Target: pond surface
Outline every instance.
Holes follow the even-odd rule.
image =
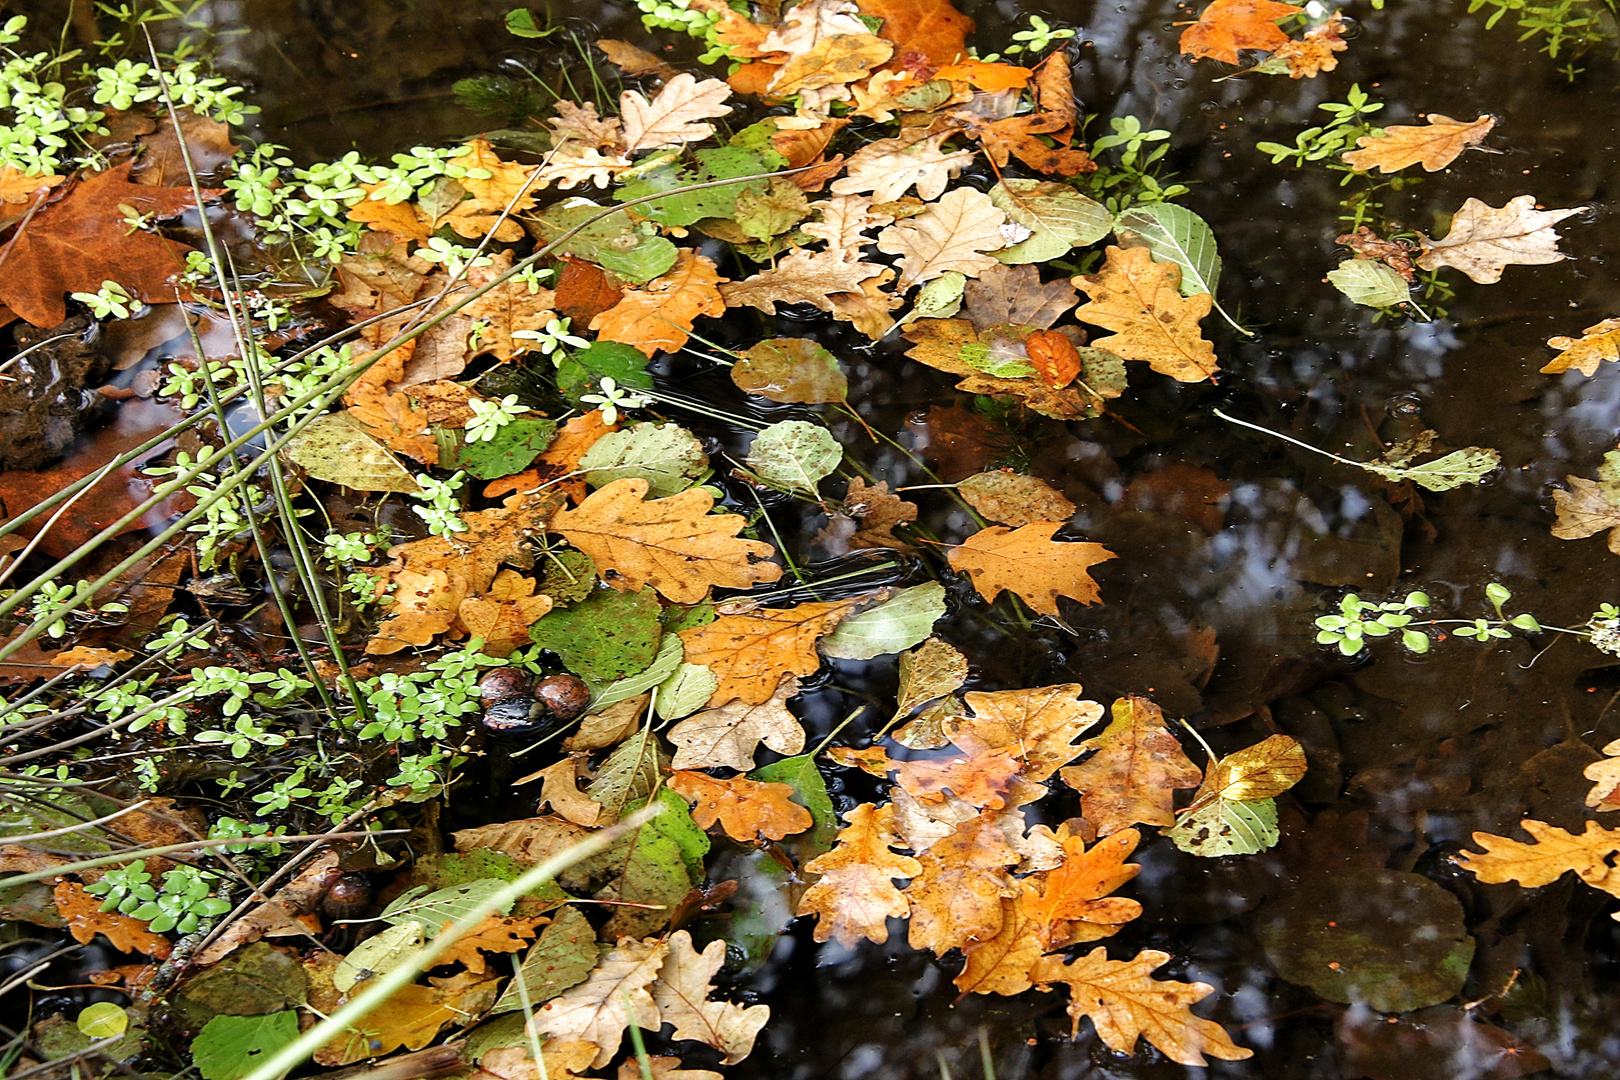
[[[1075,89],[1085,111],[1173,131],[1168,163],[1192,192],[1180,200],[1211,223],[1225,261],[1218,299],[1255,337],[1206,319],[1223,370],[1216,386],[1140,377],[1106,417],[1082,423],[1039,422],[1017,434],[1029,468],[1080,507],[1071,532],[1119,555],[1095,569],[1104,603],[1023,624],[954,586],[952,614],[935,631],[969,655],[977,690],[1080,682],[1094,701],[1145,693],[1225,752],[1282,731],[1307,747],[1310,774],[1282,803],[1283,843],[1265,855],[1205,861],[1151,838],[1137,855],[1145,870],[1125,891],[1147,910],[1108,945],[1114,956],[1159,948],[1176,958],[1157,974],[1216,986],[1202,1007],[1257,1055],[1207,1070],[1228,1077],[1507,1077],[1540,1053],[1558,1077],[1611,1077],[1620,1058],[1620,936],[1609,898],[1567,877],[1540,890],[1481,885],[1450,861],[1477,830],[1515,837],[1524,816],[1579,831],[1588,787],[1580,772],[1620,730],[1616,663],[1577,639],[1551,634],[1482,643],[1453,636],[1417,658],[1385,639],[1354,661],[1316,644],[1313,623],[1347,588],[1379,601],[1423,589],[1444,618],[1489,615],[1483,587],[1499,581],[1544,624],[1573,627],[1620,594],[1619,563],[1600,539],[1554,540],[1550,491],[1569,474],[1592,477],[1620,431],[1620,369],[1542,376],[1547,341],[1616,314],[1615,157],[1620,66],[1602,50],[1581,57],[1573,80],[1505,25],[1489,31],[1463,0],[1351,6],[1360,30],[1335,71],[1310,80],[1247,75],[1178,55],[1176,26],[1197,13],[1167,0],[1060,5],[970,4],[981,50],[995,49],[1023,13],[1080,27]],[[1084,1030],[1072,1043],[1059,994],[954,1001],[953,968],[904,945],[817,946],[803,927],[736,985],[774,1010],[759,1047],[730,1077],[979,1077],[982,1033],[998,1078],[1164,1077],[1198,1073],[1150,1052],[1122,1059]],[[287,144],[301,162],[459,139],[481,126],[448,92],[458,77],[557,62],[502,33],[503,3],[236,0],[207,5],[228,73],[252,86],[260,137]],[[1380,192],[1390,218],[1434,236],[1466,197],[1496,205],[1528,193],[1546,207],[1590,207],[1560,227],[1568,262],[1509,268],[1497,286],[1460,283],[1435,322],[1376,320],[1322,280],[1335,263],[1340,174],[1271,164],[1256,141],[1289,142],[1356,82],[1387,105],[1376,121],[1413,124],[1424,113],[1501,118],[1487,146],[1401,190]],[[1426,955],[1460,907],[1474,949],[1459,1004],[1396,1016],[1323,1000],[1265,942],[1302,939],[1319,922],[1349,920],[1368,939]],[[826,330],[864,419],[953,481],[987,464],[967,398],[944,376],[904,359],[905,344]],[[1429,427],[1444,446],[1498,448],[1504,467],[1481,486],[1416,495],[1213,416],[1214,408],[1358,461]],[[840,664],[804,702],[814,741],[856,705],[894,693],[893,663]],[[627,5],[557,4],[558,16],[686,63],[691,50],[645,33]],[[909,457],[869,442],[852,422],[827,417],[848,450],[893,487],[934,482]],[[684,355],[664,362],[665,388],[730,409],[754,408],[727,382]],[[815,511],[777,514],[788,553],[803,564],[830,565]],[[827,325],[730,314],[723,340],[821,331]],[[947,501],[921,499],[925,522],[947,540],[972,530]],[[1507,1029],[1534,1051],[1504,1052],[1481,1028]],[[735,440],[740,433],[685,417],[699,434]],[[1438,958],[1395,981],[1404,985],[1432,975]],[[926,580],[912,565],[897,580]]]

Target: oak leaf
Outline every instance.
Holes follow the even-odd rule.
[[[32,201],[35,196],[63,182],[67,177],[53,174],[28,175],[13,165],[0,166],[0,203],[21,204]]]
[[[1560,354],[1540,369],[1540,373],[1560,373],[1573,368],[1588,376],[1595,375],[1601,362],[1620,360],[1620,318],[1608,318],[1585,329],[1579,339],[1563,336],[1551,338],[1547,343],[1550,347],[1561,350]]]
[[[1528,889],[1548,885],[1570,870],[1588,884],[1615,895],[1620,895],[1620,875],[1608,862],[1620,849],[1620,830],[1605,829],[1596,822],[1587,820],[1583,834],[1575,835],[1553,825],[1527,818],[1519,824],[1536,841],[1531,844],[1483,832],[1472,833],[1473,842],[1485,849],[1483,853],[1465,851],[1455,858],[1457,864],[1475,875],[1481,882],[1493,884],[1515,881]]]
[[[796,54],[807,52],[825,39],[840,35],[858,35],[868,33],[870,28],[856,15],[857,7],[851,0],[808,0],[793,6],[782,14],[781,23],[764,34],[759,42],[758,49],[761,54],[781,53]]]
[[[1322,72],[1335,70],[1339,62],[1334,54],[1348,49],[1348,43],[1342,35],[1346,28],[1343,15],[1336,11],[1330,13],[1327,21],[1306,31],[1302,39],[1289,41],[1277,49],[1268,62],[1268,69],[1279,61],[1285,65],[1291,79],[1313,78]]]
[[[1155,262],[1145,247],[1122,248],[1109,246],[1104,266],[1097,275],[1075,277],[1072,282],[1091,299],[1074,312],[1075,318],[1116,332],[1091,342],[1094,347],[1108,350],[1128,360],[1145,361],[1156,371],[1183,382],[1200,382],[1215,374],[1218,366],[1212,345],[1200,335],[1199,322],[1210,312],[1213,300],[1206,292],[1183,298],[1179,289],[1181,270],[1176,264]]]
[[[701,953],[694,949],[689,932],[681,929],[670,936],[667,946],[667,956],[651,991],[662,1022],[674,1024],[673,1038],[698,1040],[723,1052],[722,1064],[735,1064],[749,1055],[759,1031],[770,1017],[769,1007],[762,1004],[744,1007],[728,1001],[707,1000],[713,991],[712,981],[725,961],[727,942],[718,939],[711,941]]]
[[[548,921],[544,916],[506,918],[491,914],[456,941],[447,952],[441,954],[436,963],[463,963],[470,973],[484,974],[488,968],[484,953],[504,954],[516,952],[524,948],[535,935],[537,927]],[[454,920],[447,920],[442,930],[447,930],[454,925]]]
[[[767,90],[772,96],[783,98],[831,87],[839,87],[865,77],[875,68],[889,59],[895,49],[891,43],[869,33],[860,32],[823,37],[807,50],[793,53],[775,75]],[[849,96],[846,89],[839,97]]]
[[[983,331],[997,325],[1025,326],[1039,330],[1047,330],[1066,312],[1076,306],[1078,295],[1072,284],[1064,278],[1042,283],[1037,266],[1025,264],[1016,266],[997,265],[966,284],[963,295],[965,312],[976,330]]]
[[[623,125],[618,117],[601,118],[594,102],[576,103],[560,99],[555,104],[556,116],[545,122],[560,142],[569,141],[601,151],[607,151],[616,155],[625,148]]]
[[[531,1050],[525,1046],[498,1047],[483,1054],[478,1060],[478,1067],[467,1080],[576,1080],[588,1070],[600,1048],[592,1042],[552,1038],[544,1041],[541,1052],[545,1069],[543,1073],[531,1057]]]
[[[1238,51],[1242,49],[1274,51],[1291,40],[1276,24],[1277,20],[1301,12],[1304,8],[1274,0],[1215,0],[1200,15],[1198,21],[1182,33],[1179,46],[1181,52],[1195,59],[1206,56],[1234,65],[1239,63]]]
[[[893,223],[893,215],[874,210],[874,200],[871,195],[848,194],[832,196],[825,200],[810,204],[813,210],[819,211],[820,220],[803,224],[800,229],[807,234],[825,241],[828,253],[835,253],[844,262],[860,262],[862,249],[873,241],[864,234],[867,229]]]
[[[877,247],[882,251],[902,257],[897,288],[902,291],[952,270],[971,277],[996,265],[996,260],[982,253],[1005,247],[1009,238],[1001,231],[1007,216],[984,193],[972,188],[961,187],[951,190],[920,215],[891,225],[879,234]]]
[[[755,704],[734,700],[683,719],[670,729],[667,737],[677,748],[671,765],[676,769],[728,767],[743,771],[753,770],[758,747],[761,743],[785,757],[797,754],[804,749],[805,731],[799,721],[786,707],[786,702],[799,693],[797,677],[789,675],[783,677],[768,700]]]
[[[682,145],[688,142],[705,139],[714,133],[714,126],[703,121],[729,115],[733,109],[724,102],[731,94],[731,88],[717,79],[706,79],[700,82],[689,73],[681,73],[669,81],[650,102],[638,91],[630,90],[622,92],[620,100],[627,153]]]
[[[510,278],[465,305],[462,313],[484,323],[476,354],[488,353],[501,361],[508,361],[533,348],[532,342],[513,336],[520,332],[541,332],[557,314],[553,309],[556,297],[552,290],[543,288],[532,289],[520,279]],[[484,287],[511,268],[512,252],[502,250],[488,265],[469,268],[467,281],[475,287]]]
[[[1014,530],[992,525],[949,550],[948,561],[953,570],[969,574],[978,593],[991,603],[1004,589],[1015,593],[1039,613],[1058,616],[1056,598],[1063,595],[1085,605],[1100,602],[1099,588],[1087,571],[1090,566],[1116,557],[1100,544],[1055,542],[1050,538],[1065,522],[1037,521]]]
[[[932,760],[891,761],[889,765],[901,787],[922,801],[936,801],[947,791],[976,808],[1000,809],[1005,803],[1003,795],[1019,772],[1020,762],[1004,748],[982,750],[967,759],[959,756]]]
[[[1168,953],[1145,949],[1130,961],[1110,961],[1102,946],[1066,965],[1060,956],[1043,956],[1031,969],[1031,978],[1038,983],[1064,982],[1070,989],[1069,1011],[1075,1035],[1081,1018],[1090,1016],[1100,1039],[1116,1053],[1133,1054],[1138,1038],[1144,1038],[1173,1061],[1187,1065],[1206,1066],[1206,1055],[1226,1060],[1242,1060],[1252,1056],[1252,1051],[1235,1045],[1218,1023],[1195,1016],[1189,1007],[1214,991],[1210,984],[1152,980],[1151,972],[1171,959]]]
[[[212,965],[243,946],[268,937],[319,935],[321,926],[317,911],[329,888],[340,874],[338,853],[328,848],[303,865],[291,882],[281,887],[268,899],[229,924],[219,936],[194,956],[194,962],[200,966]]]
[[[755,583],[779,580],[782,567],[765,560],[775,553],[769,544],[735,536],[747,523],[739,514],[710,515],[714,498],[698,487],[666,498],[642,501],[650,485],[645,479],[628,478],[615,481],[589,495],[576,510],[561,510],[552,517],[548,528],[565,536],[570,544],[591,556],[600,570],[613,574],[610,583],[622,591],[637,591],[649,585],[675,603],[695,603],[703,599],[711,587],[747,588]],[[689,642],[687,660],[702,663],[691,655]],[[769,688],[758,701],[771,696]]]
[[[1131,828],[1099,840],[1087,850],[1083,836],[1069,828],[1067,823],[1055,834],[1064,851],[1063,863],[1038,878],[1039,888],[1023,897],[1023,909],[1036,925],[1036,934],[1046,952],[1114,935],[1124,924],[1140,916],[1143,907],[1136,901],[1111,895],[1139,874],[1140,865],[1123,862],[1134,852],[1141,835]]]
[[[880,204],[894,202],[915,185],[918,197],[928,202],[940,197],[949,182],[974,156],[970,150],[943,152],[941,145],[950,132],[924,137],[915,135],[874,141],[864,145],[848,159],[846,176],[833,182],[831,189],[835,194],[844,195],[872,192],[873,203]]]
[[[1027,912],[1025,905],[1030,897],[1039,894],[1035,881],[1027,879],[1018,883],[1019,891],[1015,896],[1002,899],[1002,919],[1000,929],[994,936],[966,943],[962,948],[965,963],[952,982],[965,995],[969,993],[1015,995],[1031,988],[1030,970],[1046,950],[1038,934],[1038,924]]]
[[[1620,809],[1620,740],[1615,740],[1602,747],[1604,758],[1588,765],[1583,771],[1583,777],[1595,782],[1586,799],[1586,805],[1601,811]]]
[[[919,512],[917,505],[889,492],[886,480],[870,486],[860,477],[851,477],[844,500],[843,513],[859,522],[859,527],[847,539],[848,548],[880,548],[904,551],[912,551],[912,545],[894,535],[893,528],[916,521]]]
[[[1356,144],[1361,148],[1343,153],[1342,159],[1358,171],[1377,169],[1392,174],[1413,164],[1421,164],[1426,172],[1434,172],[1446,167],[1467,148],[1478,144],[1496,124],[1496,117],[1484,114],[1472,122],[1458,121],[1442,114],[1429,114],[1427,126],[1393,125],[1385,128],[1382,136],[1361,136]]]
[[[966,53],[965,39],[974,29],[974,21],[956,10],[950,0],[858,0],[861,13],[884,20],[879,33],[896,47],[896,64],[911,67],[922,65],[935,68],[954,63]]]
[[[1062,769],[1063,781],[1081,794],[1082,811],[1100,835],[1107,836],[1136,824],[1168,826],[1175,822],[1174,790],[1198,787],[1203,773],[1187,756],[1165,724],[1161,708],[1146,698],[1128,696],[1113,703],[1111,723],[1098,735],[1081,744],[1080,750],[1096,752],[1081,764]]]
[[[170,279],[184,271],[189,247],[141,229],[130,231],[124,220],[129,213],[161,219],[174,217],[220,192],[206,188],[195,194],[189,187],[156,187],[129,182],[132,162],[127,161],[105,171],[82,176],[74,185],[64,187],[13,232],[0,259],[0,302],[34,326],[55,327],[66,318],[65,294],[73,292],[97,292],[106,280],[114,280],[137,299],[149,303],[175,302],[178,294]]]
[[[170,955],[172,944],[165,936],[148,931],[147,921],[116,911],[101,912],[102,898],[91,895],[77,882],[58,879],[53,890],[53,898],[57,909],[74,939],[82,944],[89,944],[99,932],[120,952],[139,952],[163,961]]]
[[[647,1059],[652,1075],[652,1080],[724,1080],[722,1074],[709,1070],[683,1068],[681,1060],[675,1057],[654,1055]],[[634,1058],[630,1058],[620,1064],[617,1080],[642,1080],[643,1076],[639,1062]]]
[[[927,948],[939,955],[976,941],[997,936],[1003,924],[1002,900],[1016,895],[1020,889],[1007,870],[1022,861],[992,814],[983,813],[965,821],[917,857],[921,868],[904,891],[912,909],[908,941],[912,948]]]
[[[578,787],[579,759],[571,755],[550,766],[520,780],[540,779],[542,783],[541,794],[536,809],[543,810],[548,803],[558,815],[575,824],[590,827],[598,824],[603,806],[580,791]]]
[[[894,320],[889,313],[902,302],[900,298],[884,289],[895,278],[895,270],[885,268],[880,275],[862,280],[860,293],[846,292],[836,293],[829,297],[834,317],[851,325],[874,342],[881,340],[894,327]]]
[[[861,293],[863,281],[882,273],[885,268],[870,263],[844,261],[837,252],[810,252],[800,250],[787,255],[774,266],[741,281],[724,283],[719,290],[727,306],[750,306],[771,315],[776,314],[776,303],[807,303],[829,312],[833,310],[830,294],[848,292]]]
[[[1560,539],[1575,539],[1584,538],[1604,530],[1609,530],[1608,547],[1611,552],[1620,555],[1620,508],[1607,497],[1604,485],[1596,481],[1571,475],[1565,477],[1571,491],[1555,490],[1553,496],[1557,518],[1551,530],[1553,536]]]
[[[895,879],[912,878],[922,871],[917,859],[890,850],[901,841],[893,830],[893,808],[865,803],[858,805],[846,815],[846,826],[839,833],[833,849],[804,864],[804,872],[821,876],[802,896],[796,914],[820,916],[813,935],[821,943],[833,938],[848,948],[864,938],[880,945],[888,940],[887,917],[906,918],[911,910],[905,896],[894,884]]]
[[[997,749],[1011,754],[1019,763],[1020,776],[1034,784],[1045,780],[1082,750],[1073,741],[1098,721],[1104,712],[1098,703],[1080,698],[1082,687],[1078,682],[998,692],[970,692],[963,697],[973,716],[952,718],[943,728],[954,744],[973,754]]]
[[[510,214],[530,208],[535,204],[534,168],[501,160],[487,140],[475,138],[466,142],[469,152],[456,159],[456,163],[470,171],[456,181],[468,194],[447,212],[433,221],[434,229],[446,224],[460,235],[469,239],[480,239],[489,234],[497,241],[510,242],[524,238],[524,229]]]
[[[489,595],[463,597],[456,610],[459,620],[469,633],[484,640],[483,651],[491,656],[506,657],[517,649],[530,643],[529,627],[553,609],[552,597],[534,594],[535,581],[512,570],[501,570],[492,582]]]
[[[761,704],[772,698],[784,674],[805,675],[816,671],[822,662],[815,643],[861,606],[869,598],[860,596],[838,601],[806,603],[790,609],[760,609],[739,614],[723,615],[707,625],[680,631],[687,662],[710,667],[722,680],[708,702],[713,707],[737,698],[748,704]]]
[[[634,346],[650,358],[660,351],[677,351],[686,344],[695,319],[701,316],[717,316],[724,312],[727,303],[716,286],[721,281],[714,262],[688,249],[682,249],[676,266],[641,289],[627,290],[617,304],[594,317],[589,324],[590,329],[597,331],[599,339],[617,341]]]
[[[941,68],[934,72],[934,78],[968,83],[980,90],[991,93],[1025,87],[1035,72],[1031,69],[1007,63],[990,62],[974,59],[966,59],[960,62]]]
[[[483,1013],[496,999],[500,977],[463,972],[448,978],[430,978],[431,985],[410,984],[402,987],[356,1024],[359,1029],[351,1028],[312,1054],[317,1063],[330,1066],[347,1065],[370,1057],[387,1054],[401,1047],[411,1050],[423,1049],[447,1025]]]
[[[658,977],[671,947],[667,941],[620,939],[616,947],[606,950],[587,978],[535,1010],[530,1024],[537,1035],[553,1035],[595,1043],[598,1048],[591,1067],[603,1068],[616,1054],[624,1032],[631,1022],[650,1031],[661,1027],[660,1011],[649,990]]]
[[[1419,233],[1423,253],[1416,261],[1420,268],[1433,271],[1448,265],[1460,270],[1475,282],[1485,284],[1498,282],[1506,265],[1538,265],[1554,263],[1570,257],[1557,250],[1558,237],[1554,224],[1589,208],[1581,207],[1544,211],[1535,209],[1535,196],[1523,195],[1513,198],[1501,208],[1494,208],[1477,199],[1469,197],[1453,217],[1447,236],[1437,241]]]
[[[791,800],[795,790],[791,784],[759,782],[742,777],[721,780],[696,771],[673,770],[668,783],[669,787],[694,803],[692,818],[699,828],[707,829],[718,821],[728,836],[742,843],[753,843],[761,838],[776,840],[809,829],[813,823],[809,810]]]

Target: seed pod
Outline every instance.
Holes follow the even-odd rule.
[[[513,698],[530,698],[533,694],[533,681],[526,672],[514,667],[500,667],[486,674],[479,684],[480,699],[486,708],[500,701]]]
[[[329,888],[321,903],[321,911],[328,921],[361,918],[372,903],[372,884],[366,875],[358,873],[344,873]]]
[[[534,698],[549,711],[551,719],[560,723],[571,721],[583,714],[591,703],[591,692],[588,685],[576,675],[564,673],[549,676],[536,683],[533,690]]]

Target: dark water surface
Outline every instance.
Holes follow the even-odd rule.
[[[1105,603],[1026,629],[959,589],[939,633],[969,654],[979,690],[1079,681],[1095,701],[1141,692],[1195,723],[1223,753],[1281,730],[1307,746],[1310,776],[1281,802],[1285,839],[1275,851],[1245,859],[1199,860],[1153,837],[1137,855],[1145,870],[1126,890],[1147,912],[1107,945],[1116,959],[1153,947],[1176,957],[1158,976],[1207,981],[1219,991],[1201,1006],[1257,1056],[1207,1070],[1228,1077],[1493,1077],[1514,1075],[1512,1058],[1479,1037],[1476,1021],[1506,1028],[1550,1059],[1553,1076],[1620,1075],[1620,934],[1607,896],[1566,878],[1540,890],[1480,885],[1449,861],[1477,829],[1512,836],[1526,815],[1579,831],[1588,784],[1580,772],[1620,730],[1615,662],[1578,640],[1551,635],[1485,644],[1452,637],[1417,659],[1384,640],[1359,664],[1316,645],[1311,622],[1348,586],[1379,600],[1422,587],[1447,617],[1485,615],[1484,584],[1499,580],[1545,624],[1579,626],[1601,602],[1620,602],[1616,560],[1600,540],[1554,540],[1550,492],[1567,473],[1591,477],[1620,432],[1620,368],[1547,377],[1547,341],[1619,313],[1612,220],[1620,71],[1610,54],[1587,54],[1573,83],[1506,25],[1488,31],[1462,0],[1351,5],[1361,29],[1335,71],[1312,80],[1251,76],[1214,81],[1225,69],[1179,57],[1175,24],[1196,13],[1165,0],[1054,5],[972,4],[987,52],[1025,11],[1082,27],[1075,87],[1086,111],[1173,130],[1171,163],[1193,192],[1180,200],[1212,224],[1226,262],[1218,299],[1258,335],[1248,340],[1208,318],[1223,372],[1218,385],[1182,386],[1138,370],[1115,418],[1041,428],[1031,468],[1082,507],[1073,534],[1108,545],[1120,558],[1096,568]],[[225,70],[253,87],[261,136],[290,145],[300,161],[462,138],[482,125],[449,97],[454,79],[546,58],[501,31],[505,2],[220,0],[205,11],[222,35]],[[987,1032],[997,1078],[1163,1077],[1199,1074],[1146,1050],[1131,1060],[1110,1053],[1089,1031],[1071,1044],[1060,994],[954,1001],[953,968],[895,942],[848,951],[814,944],[801,928],[738,987],[771,1004],[774,1018],[736,1077],[940,1077],[979,1077],[979,1032]],[[1384,199],[1393,218],[1429,233],[1470,195],[1495,206],[1527,192],[1546,207],[1591,207],[1560,227],[1569,262],[1507,269],[1499,285],[1477,286],[1458,275],[1445,320],[1380,325],[1321,280],[1344,254],[1332,245],[1341,174],[1271,165],[1255,141],[1291,142],[1354,82],[1388,104],[1376,121],[1411,124],[1423,113],[1500,116],[1491,147]],[[1448,904],[1385,871],[1416,872],[1459,902],[1476,949],[1458,1004],[1485,1000],[1467,1017],[1453,1005],[1393,1022],[1363,1006],[1336,1005],[1279,976],[1260,939],[1292,912],[1294,931],[1330,908],[1361,915],[1371,937],[1418,955]],[[1505,465],[1483,485],[1432,495],[1404,518],[1376,479],[1218,421],[1212,406],[1361,460],[1426,426],[1448,446],[1498,447]],[[840,333],[830,339],[851,377],[851,399],[874,426],[915,447],[929,408],[967,403],[947,378],[903,358],[904,342],[869,343]],[[1230,489],[1223,519],[1193,521],[1133,482],[1168,468],[1208,470]],[[843,666],[808,703],[814,738],[864,696],[893,694],[893,666]],[[660,50],[625,4],[555,3],[556,16]],[[839,436],[891,486],[928,481],[914,464],[843,426]],[[688,379],[683,359],[668,367],[676,388],[734,409],[748,407],[724,379]],[[923,510],[947,540],[972,530],[942,499]],[[795,558],[814,560],[815,516],[784,536]],[[725,332],[755,341],[772,329],[746,311]]]

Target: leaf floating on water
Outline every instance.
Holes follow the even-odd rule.
[[[672,496],[690,487],[710,464],[701,442],[687,430],[675,424],[637,423],[626,429],[606,433],[579,458],[578,467],[585,471],[587,483],[594,488],[602,488],[619,479],[640,479],[648,483],[648,492],[654,499]]]
[[[835,356],[812,338],[774,338],[762,341],[741,353],[742,358],[730,368],[732,381],[744,392],[761,396],[780,403],[804,403],[808,404],[842,402],[847,399],[847,380]]]
[[[1534,840],[1530,844],[1483,832],[1472,833],[1473,842],[1486,850],[1479,852],[1465,851],[1453,861],[1483,882],[1493,884],[1514,881],[1526,888],[1537,888],[1551,883],[1570,870],[1588,884],[1615,895],[1620,895],[1620,877],[1608,863],[1620,849],[1620,830],[1605,829],[1595,821],[1587,820],[1583,834],[1575,835],[1555,826],[1526,817],[1519,824]]]
[[[1269,798],[1250,802],[1217,799],[1181,817],[1178,823],[1164,833],[1181,851],[1205,857],[1258,853],[1275,845],[1279,838],[1275,801]]]
[[[1203,337],[1198,323],[1211,311],[1212,297],[1206,293],[1184,298],[1180,292],[1181,271],[1178,265],[1155,262],[1146,248],[1108,247],[1106,262],[1098,274],[1073,278],[1073,283],[1091,298],[1073,313],[1078,320],[1116,332],[1096,339],[1091,345],[1116,353],[1125,359],[1146,362],[1156,371],[1184,382],[1205,381],[1219,369],[1212,345]]]
[[[1113,230],[1113,217],[1106,207],[1068,185],[1031,179],[1007,178],[991,189],[989,195],[991,202],[1006,213],[1008,219],[1031,230],[1029,238],[994,253],[995,258],[1005,264],[1043,263],[1061,257],[1073,248],[1094,243]]]
[[[741,777],[721,780],[696,771],[673,770],[668,787],[694,803],[692,817],[698,827],[706,829],[719,822],[727,836],[741,843],[752,843],[761,838],[777,840],[809,829],[814,822],[808,810],[792,800],[793,786],[783,783],[764,783]]]
[[[651,101],[634,89],[621,93],[620,102],[627,153],[676,146],[708,137],[714,133],[714,126],[703,121],[729,115],[734,110],[725,103],[732,90],[721,80],[707,79],[700,82],[691,74],[683,72],[670,80]]]
[[[1277,25],[1277,20],[1302,12],[1305,8],[1272,0],[1214,0],[1200,15],[1197,22],[1182,32],[1179,46],[1182,53],[1195,59],[1207,56],[1235,66],[1240,62],[1238,50],[1260,50],[1271,52],[1288,43],[1290,39]]]
[[[1427,126],[1393,125],[1383,129],[1383,134],[1361,136],[1357,142],[1359,149],[1343,153],[1342,159],[1360,172],[1377,169],[1392,174],[1413,164],[1421,164],[1426,171],[1433,172],[1445,168],[1466,149],[1481,142],[1496,124],[1496,118],[1485,113],[1473,122],[1459,121],[1435,112],[1427,116]]]
[[[1408,302],[1410,298],[1410,285],[1397,271],[1380,261],[1357,258],[1343,261],[1326,275],[1329,282],[1354,303],[1376,308],[1389,308]]]
[[[1540,369],[1540,373],[1560,373],[1574,368],[1587,376],[1595,375],[1601,362],[1620,360],[1620,318],[1608,318],[1585,329],[1579,339],[1562,336],[1551,338],[1547,343],[1550,347],[1561,350],[1560,354]]]
[[[984,529],[949,551],[948,559],[952,569],[969,574],[977,591],[991,603],[1004,589],[1016,593],[1037,612],[1058,617],[1057,597],[1064,596],[1086,605],[1101,602],[1098,585],[1087,572],[1090,566],[1116,557],[1100,544],[1059,542],[1049,539],[1065,522],[1035,521],[1014,530],[997,525]]]
[[[901,257],[897,288],[901,291],[954,270],[971,277],[997,265],[996,259],[984,253],[998,250],[1006,246],[1008,238],[1001,230],[1007,216],[983,193],[970,188],[954,188],[916,217],[892,225],[879,234],[877,246],[881,251]]]
[[[369,434],[363,424],[347,411],[319,416],[290,440],[284,451],[288,459],[315,478],[339,484],[360,491],[389,491],[407,493],[420,490],[415,477],[380,443]]]
[[[1167,826],[1175,823],[1174,790],[1198,787],[1203,776],[1165,725],[1162,710],[1148,699],[1134,696],[1118,699],[1112,706],[1112,720],[1104,731],[1080,744],[1079,750],[1096,752],[1081,764],[1061,769],[1062,781],[1080,793],[1083,812],[1102,837],[1137,824]]]
[[[1452,219],[1447,236],[1437,241],[1419,233],[1424,253],[1415,261],[1420,268],[1433,271],[1447,266],[1459,269],[1476,283],[1497,283],[1507,265],[1538,265],[1554,263],[1570,257],[1556,249],[1559,237],[1553,226],[1564,219],[1589,209],[1585,207],[1544,211],[1536,209],[1536,198],[1530,195],[1520,195],[1497,209],[1475,198],[1468,198]]]
[[[770,425],[757,434],[744,464],[768,484],[815,497],[818,483],[833,472],[842,461],[843,451],[827,428],[805,421],[791,420]]]
[[[1394,467],[1362,462],[1361,467],[1388,480],[1396,482],[1409,480],[1426,489],[1437,492],[1448,491],[1463,485],[1480,483],[1501,465],[1501,455],[1495,448],[1469,447],[1416,466]]]
[[[1076,512],[1076,506],[1049,484],[1040,479],[1003,469],[975,474],[959,482],[957,488],[962,497],[979,513],[989,520],[1016,528],[1038,521],[1068,521]]]
[[[880,604],[845,620],[821,642],[822,653],[830,658],[864,660],[899,652],[916,644],[929,634],[933,626],[945,613],[945,587],[936,581],[901,589]]]

